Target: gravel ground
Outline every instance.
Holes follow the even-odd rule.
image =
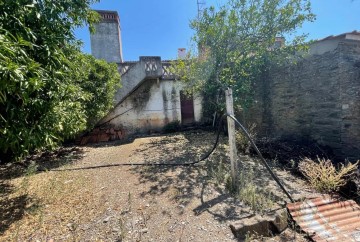
[[[227,154],[228,150],[226,138],[222,136],[219,146],[207,161],[196,166],[186,167],[167,166],[163,167],[117,166],[104,168],[66,171],[55,171],[51,169],[68,169],[108,164],[125,163],[155,163],[164,162],[177,163],[188,162],[198,159],[211,148],[214,138],[214,133],[202,131],[190,131],[159,136],[139,138],[125,144],[116,143],[108,143],[96,146],[64,148],[55,154],[47,153],[32,158],[40,168],[46,168],[51,170],[44,172],[33,172],[28,168],[26,176],[18,165],[0,166],[0,241],[213,241],[237,241],[233,236],[229,226],[232,222],[254,215],[251,208],[228,193],[221,182],[224,171],[214,170],[214,164],[223,164],[226,168],[229,162]],[[250,166],[254,173],[254,183],[272,192],[275,201],[264,210],[271,210],[283,206],[285,197],[257,160],[240,155],[241,167],[246,173]],[[303,181],[280,169],[275,171],[295,198],[310,197],[315,196]],[[304,241],[301,235],[287,228],[283,235],[265,239],[269,241]]]

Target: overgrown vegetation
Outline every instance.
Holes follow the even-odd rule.
[[[228,192],[233,194],[237,198],[246,205],[250,207],[254,212],[258,212],[262,213],[267,211],[271,209],[275,203],[275,198],[271,192],[267,190],[260,187],[255,182],[257,174],[252,164],[247,167],[242,167],[239,172],[238,176],[237,187],[235,188],[233,187],[230,172],[230,164],[225,161],[215,161],[207,160],[207,170],[208,174],[214,181],[217,186],[224,185]]]
[[[321,192],[330,192],[337,191],[340,187],[344,186],[350,177],[356,172],[359,161],[355,163],[340,164],[339,168],[337,170],[329,159],[322,159],[318,158],[317,161],[307,158],[306,158],[299,162],[299,169],[302,173],[309,181],[312,187]]]
[[[0,152],[1,162],[13,160],[34,151],[54,147],[66,139],[72,138],[80,132],[92,126],[110,107],[116,84],[120,78],[117,73],[116,67],[82,54],[79,50],[79,44],[73,33],[74,28],[87,24],[91,26],[98,18],[97,14],[90,10],[90,4],[97,1],[89,0],[65,1],[42,0],[38,1],[26,0],[5,0],[0,2],[0,146]]]
[[[272,193],[261,188],[256,184],[254,183],[255,177],[253,169],[248,171],[241,171],[239,175],[239,185],[238,198],[245,204],[251,207],[252,211],[261,212],[269,211],[274,204],[274,199]]]
[[[113,107],[113,99],[117,88],[120,87],[119,82],[120,76],[117,70],[117,67],[115,63],[110,64],[103,60],[99,60],[90,55],[80,54],[76,54],[74,62],[76,69],[74,72],[74,79],[83,92],[85,97],[82,101],[82,106],[85,110],[86,122],[86,129],[90,129],[94,127],[97,122],[106,115],[109,110]]]
[[[296,59],[294,54],[306,49],[304,43],[305,35],[297,35],[297,30],[305,21],[313,21],[315,17],[311,12],[310,0],[229,0],[223,5],[218,8],[212,7],[206,8],[199,17],[191,22],[190,26],[196,32],[192,39],[195,47],[185,59],[176,61],[173,66],[173,70],[186,85],[188,93],[202,93],[206,103],[204,112],[209,119],[215,111],[222,113],[224,109],[224,95],[223,90],[230,86],[233,90],[236,112],[247,108],[253,102],[253,88],[258,78],[269,69],[269,64],[276,64],[292,62]],[[276,40],[278,36],[287,38],[286,45],[276,45]]]
[[[241,152],[248,154],[250,153],[250,150],[251,144],[246,135],[243,134],[242,131],[236,131],[235,136],[237,149]],[[256,138],[256,124],[252,123],[254,124],[249,125],[247,129],[248,132],[250,136],[253,140]]]

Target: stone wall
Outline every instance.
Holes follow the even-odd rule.
[[[256,93],[255,103],[247,116],[248,122],[254,122],[258,124],[260,135],[278,138],[316,140],[319,144],[331,147],[338,159],[348,158],[352,160],[360,159],[360,43],[356,41],[345,41],[339,43],[337,48],[333,51],[324,53],[320,55],[311,55],[294,65],[273,68],[255,85]]]

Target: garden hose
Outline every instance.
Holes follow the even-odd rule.
[[[240,127],[241,130],[245,135],[250,142],[253,147],[263,163],[263,164],[266,168],[272,177],[282,190],[285,193],[292,203],[294,202],[294,201],[291,196],[286,190],[278,178],[273,172],[269,165],[268,165],[266,161],[263,157],[261,153],[247,131],[239,121],[232,115],[227,114],[226,116],[227,116],[234,120],[236,124]]]
[[[254,142],[247,131],[239,121],[232,115],[228,114],[222,115],[218,124],[216,139],[211,149],[202,157],[198,160],[192,162],[178,163],[122,163],[110,164],[91,166],[75,168],[55,169],[50,169],[50,171],[69,171],[82,170],[102,168],[110,167],[123,166],[191,166],[205,160],[213,153],[217,146],[219,141],[219,137],[221,132],[222,124],[225,118],[229,117],[235,121],[238,126],[245,135],[260,158],[263,164],[266,168],[272,177],[289,199],[292,203],[294,201],[291,196],[286,190],[284,186],[283,186],[278,178],[273,172],[269,166]]]

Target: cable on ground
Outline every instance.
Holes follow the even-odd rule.
[[[180,163],[122,163],[110,164],[91,166],[75,168],[55,169],[50,169],[50,171],[69,171],[84,170],[102,168],[122,166],[191,166],[201,162],[205,160],[213,153],[217,146],[219,141],[219,137],[221,132],[222,124],[225,118],[229,117],[234,120],[237,125],[245,135],[260,158],[263,164],[272,177],[289,199],[291,202],[295,202],[291,196],[287,191],[280,181],[278,177],[274,174],[272,170],[263,157],[261,153],[247,131],[241,123],[232,115],[225,114],[221,116],[218,125],[216,139],[211,149],[202,157],[198,160],[192,162]]]

